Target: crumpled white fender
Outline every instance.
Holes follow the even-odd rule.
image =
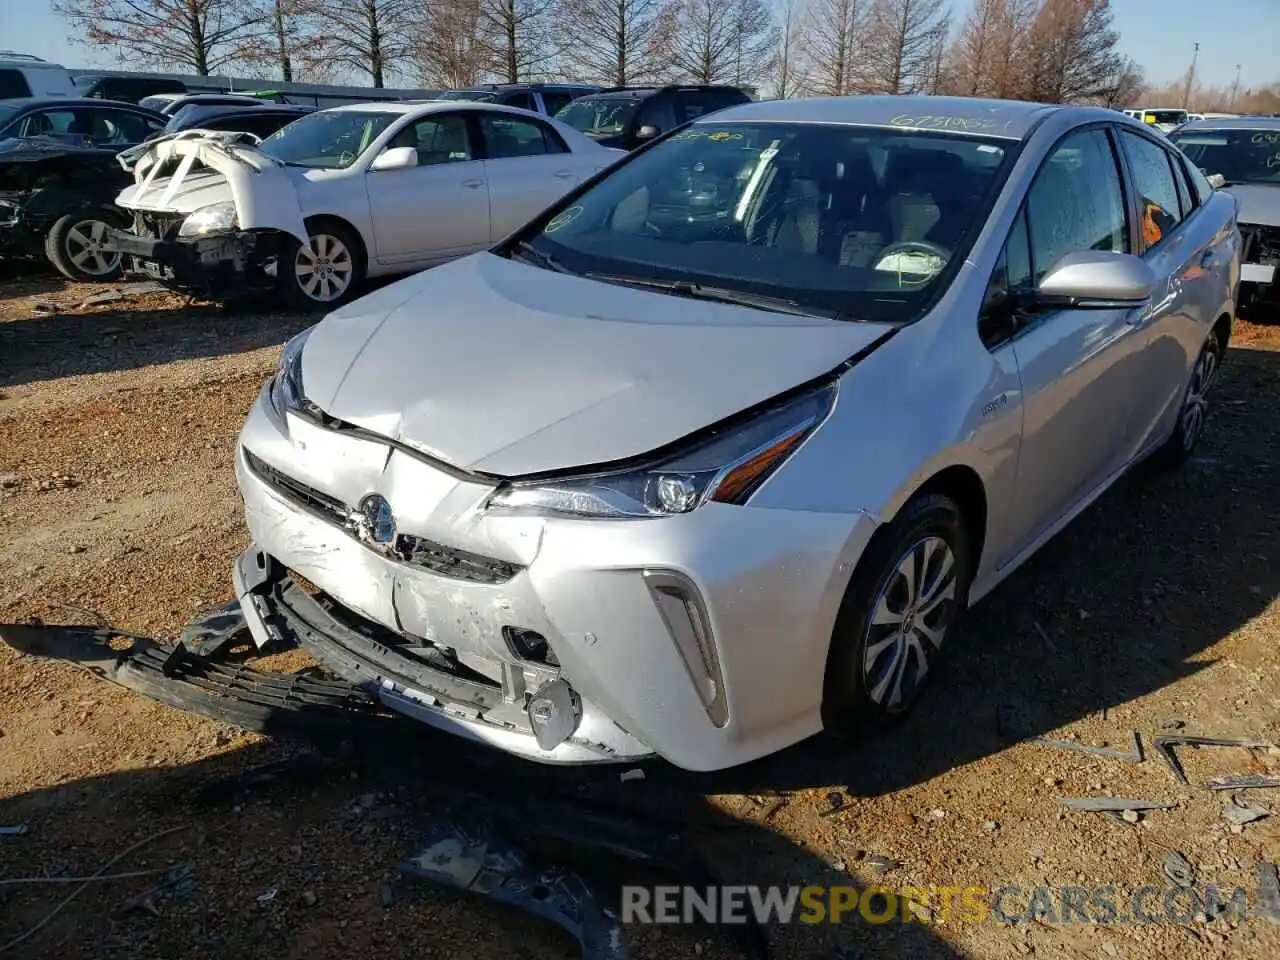
[[[242,140],[243,135],[232,132],[189,130],[144,143],[145,152],[129,151],[119,162],[134,174],[135,183],[121,192],[115,202],[125,209],[172,213],[190,213],[202,206],[228,199],[234,201],[240,230],[276,229],[290,234],[304,244],[309,240],[293,179],[283,164]],[[192,184],[187,179],[197,161],[223,177],[226,197],[213,195],[208,181]],[[168,159],[182,158],[172,176],[156,177]]]

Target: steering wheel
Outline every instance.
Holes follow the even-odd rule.
[[[927,241],[902,241],[888,244],[876,254],[872,264],[872,269],[879,271],[899,274],[899,286],[918,286],[932,280],[952,257],[952,251],[938,244]],[[904,265],[916,266],[911,261],[927,263],[930,259],[939,261],[936,266],[913,270]],[[905,280],[903,275],[921,279]]]

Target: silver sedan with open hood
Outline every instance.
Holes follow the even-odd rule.
[[[1240,259],[1233,200],[1212,190],[1165,139],[1112,110],[925,97],[765,101],[719,112],[646,146],[569,194],[499,246],[393,284],[339,310],[289,343],[243,428],[236,465],[254,545],[235,564],[236,589],[257,643],[298,642],[327,667],[416,719],[536,760],[571,763],[659,756],[685,769],[718,769],[763,756],[827,728],[890,722],[912,707],[942,664],[957,619],[1141,458],[1186,459],[1200,438],[1235,309]]]

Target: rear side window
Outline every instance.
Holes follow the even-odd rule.
[[[15,69],[0,69],[0,99],[15,98],[22,98],[31,96],[31,90],[22,72]]]
[[[514,93],[503,99],[504,105],[532,111],[536,109],[532,95],[529,93]]]
[[[566,147],[557,134],[538,121],[490,115],[481,115],[480,120],[490,159],[533,156],[566,152]]]
[[[1121,136],[1128,156],[1136,190],[1144,242],[1147,249],[1156,246],[1181,220],[1178,190],[1174,179],[1170,155],[1164,148],[1140,135],[1121,130]]]
[[[570,103],[574,98],[570,93],[557,91],[553,92],[543,91],[542,98],[548,114],[553,116]]]
[[[1187,217],[1198,205],[1198,201],[1189,186],[1185,166],[1177,156],[1170,156],[1174,171],[1174,175],[1183,217]]]

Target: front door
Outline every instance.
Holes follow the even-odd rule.
[[[488,245],[490,236],[490,197],[484,162],[478,158],[474,135],[464,113],[427,116],[403,128],[384,148],[411,147],[417,150],[418,166],[367,173],[366,180],[378,262],[388,264],[430,263],[469,253]]]
[[[1024,396],[1023,431],[1007,560],[1047,530],[1114,473],[1127,459],[1133,380],[1141,364],[1141,327],[1134,322],[1144,312],[1142,307],[1110,310],[1056,310],[1026,319],[1009,344],[1016,360]],[[1024,265],[1014,286],[1035,287],[1063,255],[1080,250],[1134,252],[1114,146],[1104,128],[1094,128],[1069,134],[1053,150],[1034,180],[1022,212],[1026,224],[1009,239],[1012,244],[1025,237],[1029,249],[1008,258]]]

